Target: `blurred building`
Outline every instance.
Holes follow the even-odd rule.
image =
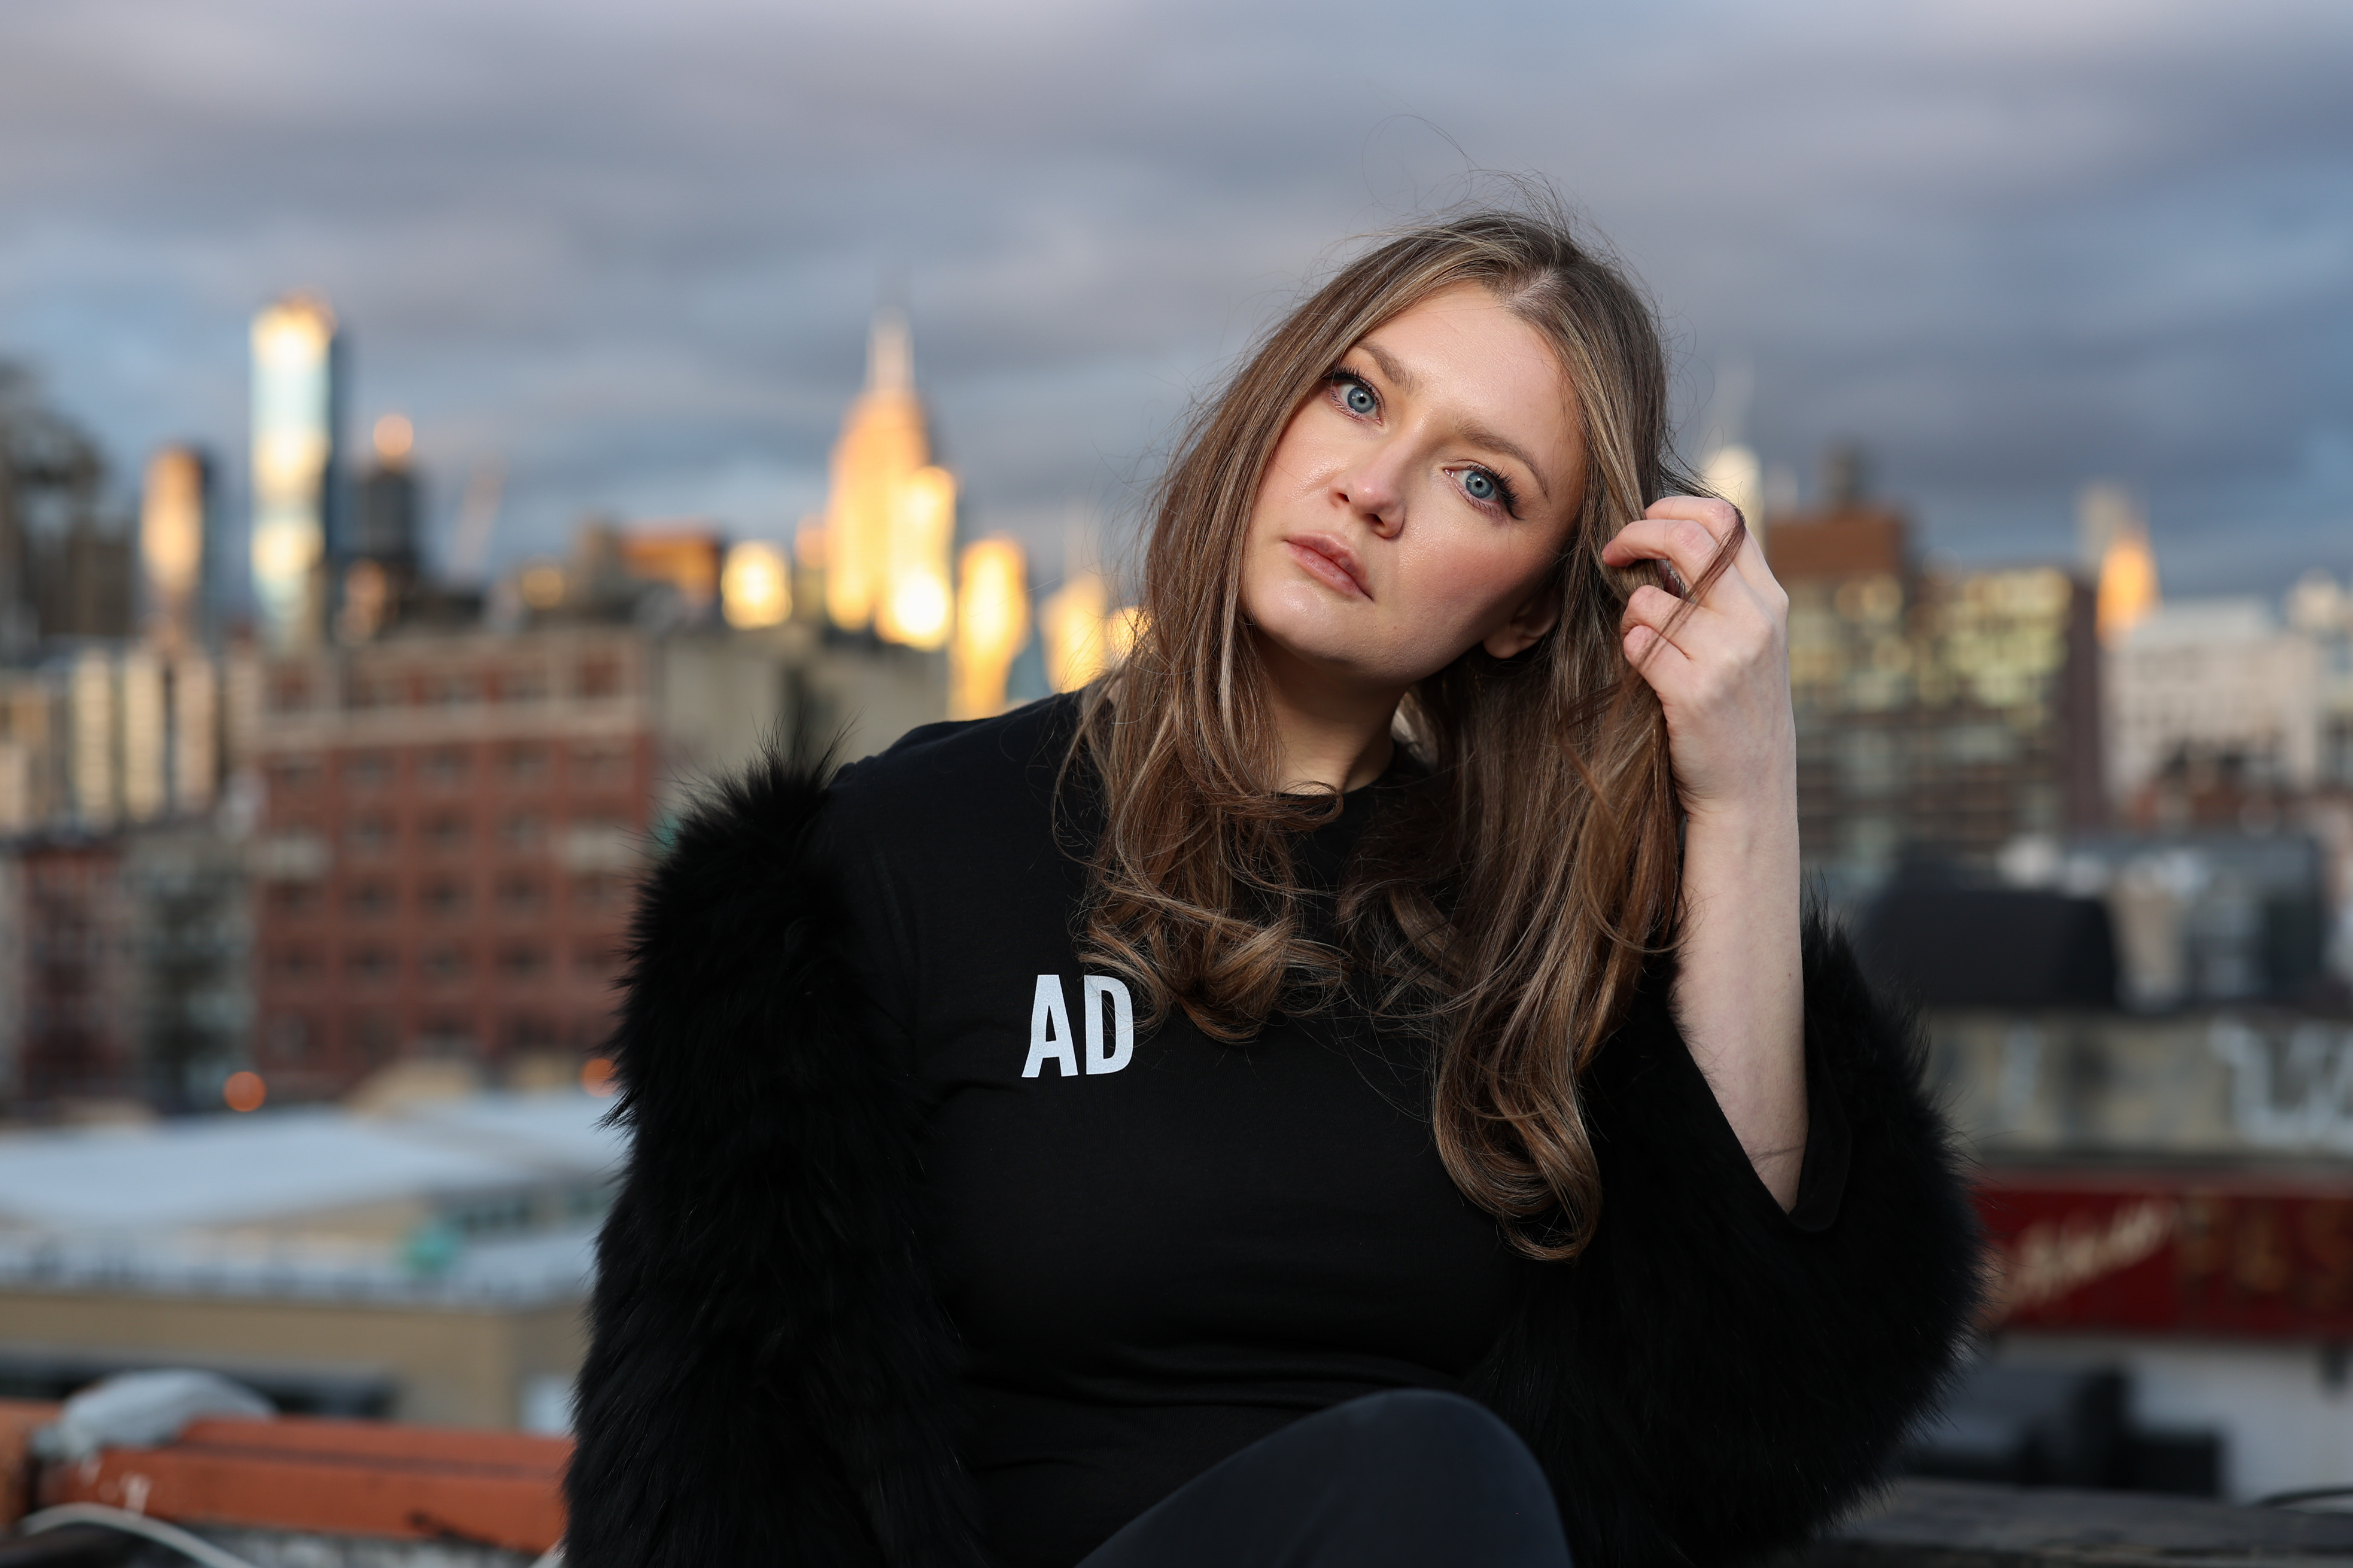
[[[141,616],[145,637],[156,647],[174,654],[200,646],[208,629],[209,563],[215,542],[213,466],[207,454],[193,447],[174,445],[159,448],[150,458],[145,472],[140,515]]]
[[[943,648],[949,640],[955,605],[952,571],[957,489],[953,475],[934,462],[927,420],[914,389],[911,337],[903,313],[887,309],[877,312],[871,330],[867,386],[851,405],[832,455],[830,488],[824,528],[825,603],[833,626],[849,632],[871,631],[881,641],[928,650]]]
[[[2285,597],[2286,618],[2290,630],[2311,640],[2317,754],[2315,767],[2322,785],[2336,789],[2353,788],[2353,596],[2325,570],[2314,569],[2303,574]]]
[[[570,566],[528,563],[520,574],[527,619],[512,632],[410,629],[357,647],[249,657],[237,666],[233,738],[263,797],[249,865],[255,880],[253,1063],[275,1093],[301,1100],[333,1096],[395,1059],[448,1055],[492,1064],[533,1053],[588,1051],[608,1032],[613,982],[637,876],[693,791],[774,743],[812,754],[839,736],[846,757],[865,754],[946,708],[940,660],[904,650],[828,647],[806,626],[651,625],[636,614],[648,592],[675,593],[675,583],[633,577],[627,535],[591,529]]]
[[[375,461],[354,484],[349,526],[336,557],[341,582],[336,613],[339,641],[364,642],[403,618],[420,587],[421,568],[418,480],[409,463],[415,437],[410,421],[398,414],[380,417],[373,430]]]
[[[2118,483],[2104,481],[2086,486],[2078,497],[2077,512],[2080,563],[2097,586],[2097,628],[2104,646],[2114,646],[2162,604],[2158,575],[2145,518],[2130,492]]]
[[[103,510],[105,464],[93,440],[73,422],[43,403],[28,373],[0,363],[0,659],[19,660],[34,656],[45,637],[121,637],[130,629],[132,570],[128,526]]]
[[[2109,788],[2121,803],[2155,780],[2168,767],[2223,763],[2295,789],[2310,788],[2320,777],[2319,651],[2310,635],[2281,625],[2270,605],[2258,596],[2175,601],[2147,613],[2112,640],[2108,668]]]
[[[136,1080],[125,1089],[155,1107],[170,1111],[213,1110],[221,1103],[223,1083],[248,1062],[254,1008],[251,976],[252,921],[246,838],[210,819],[195,819],[149,827],[124,837],[121,851],[137,1064]]]
[[[1007,709],[1011,664],[1030,636],[1026,555],[1018,542],[1002,537],[976,542],[962,552],[951,660],[950,719],[990,717]]]
[[[58,1108],[78,1101],[145,1100],[184,1104],[190,1075],[220,1074],[242,1054],[241,848],[223,839],[216,816],[224,769],[219,658],[206,645],[206,568],[211,490],[208,461],[190,447],[164,447],[148,465],[137,530],[142,636],[130,639],[129,545],[33,552],[33,637],[0,670],[0,1105]],[[166,834],[209,865],[194,904],[187,889],[151,901],[149,832]],[[51,566],[69,579],[54,591],[39,588]]]
[[[131,937],[133,920],[119,846],[110,841],[64,839],[24,845],[0,860],[0,1088],[12,1103],[120,1100],[141,1088],[136,1008],[136,972]]]
[[[565,1427],[571,1383],[585,1347],[581,1315],[595,1235],[624,1145],[601,1120],[610,1102],[577,1090],[417,1095],[395,1079],[355,1108],[315,1107],[128,1126],[0,1134],[0,1394],[54,1398],[110,1373],[156,1365],[207,1367],[248,1383],[285,1410],[478,1426]]]
[[[240,669],[239,753],[260,782],[263,800],[250,864],[256,883],[253,1061],[275,1091],[302,1100],[332,1096],[402,1056],[451,1054],[479,1058],[586,1047],[603,1036],[629,890],[651,823],[664,680],[660,656],[644,635],[617,626],[499,637],[482,633],[396,637],[356,649],[259,658]]]
[[[297,651],[318,644],[325,633],[331,548],[336,541],[342,390],[341,360],[335,316],[322,299],[292,294],[262,310],[251,329],[251,558],[254,589],[264,638],[274,647]]]
[[[2050,565],[1975,572],[1922,570],[1911,556],[1905,519],[1897,509],[1834,485],[1820,510],[1775,520],[1764,532],[1769,561],[1790,595],[1790,663],[1798,723],[1801,840],[1807,865],[1841,894],[1870,889],[1909,853],[1984,866],[2021,835],[2056,835],[2100,822],[2104,810],[2099,765],[2099,671],[2093,590],[2065,571]]]

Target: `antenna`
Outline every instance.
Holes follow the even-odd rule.
[[[452,540],[449,565],[451,578],[461,581],[478,579],[484,574],[502,497],[503,464],[497,457],[478,458],[470,469]]]

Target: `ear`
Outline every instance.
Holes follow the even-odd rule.
[[[1560,595],[1557,576],[1548,573],[1541,586],[1502,624],[1482,639],[1482,647],[1497,660],[1506,660],[1527,649],[1552,629],[1560,614]]]

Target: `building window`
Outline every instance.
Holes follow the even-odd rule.
[[[384,918],[392,912],[396,903],[396,891],[391,883],[379,880],[369,880],[355,884],[349,890],[346,897],[347,910],[357,918],[373,920]]]
[[[426,783],[432,787],[446,790],[462,787],[468,780],[470,760],[467,752],[458,748],[441,748],[427,753],[419,769]]]
[[[421,896],[425,910],[435,919],[446,920],[455,918],[463,913],[469,902],[469,889],[463,882],[443,879],[426,884]]]
[[[343,773],[347,788],[367,791],[382,789],[392,782],[395,771],[394,760],[389,753],[379,752],[354,752],[344,759]]]
[[[625,834],[635,830],[626,805],[613,802],[594,802],[576,805],[568,816],[569,825],[575,827],[603,833]]]
[[[425,830],[427,845],[438,853],[453,853],[461,851],[470,845],[472,837],[470,818],[459,814],[443,813],[427,819]]]
[[[519,746],[508,750],[503,758],[503,773],[508,783],[517,785],[530,785],[543,783],[549,773],[549,755],[546,748],[540,746]]]
[[[447,1047],[463,1047],[471,1045],[472,1032],[467,1021],[457,1015],[437,1014],[427,1017],[421,1027],[421,1036],[424,1040],[437,1046]]]
[[[378,1065],[389,1059],[396,1052],[399,1037],[398,1020],[391,1015],[381,1013],[369,1013],[361,1016],[357,1021],[354,1042],[360,1056],[369,1065]]]
[[[610,876],[585,876],[574,879],[571,885],[571,902],[575,910],[585,911],[616,911],[628,905],[633,885],[628,879]]]
[[[281,979],[290,981],[306,981],[317,975],[322,968],[321,955],[315,948],[302,944],[290,944],[277,950],[271,960],[270,968]]]
[[[610,785],[625,783],[628,775],[628,755],[626,750],[606,745],[582,745],[572,750],[571,771],[573,783],[583,785]]]
[[[598,658],[581,660],[575,670],[575,690],[578,696],[587,699],[608,698],[618,694],[621,688],[621,673],[618,660],[608,658]]]
[[[296,1013],[282,1013],[272,1017],[265,1033],[265,1043],[272,1058],[285,1062],[301,1062],[309,1057],[315,1036],[315,1026],[307,1016]]]
[[[525,877],[512,877],[501,880],[498,889],[498,901],[502,910],[511,915],[527,916],[538,913],[546,904],[546,892],[544,884],[537,879]]]
[[[452,983],[462,980],[470,968],[468,954],[461,946],[444,944],[427,948],[420,957],[420,969],[427,980],[442,983]]]
[[[501,701],[519,702],[533,702],[544,700],[549,693],[545,671],[533,668],[505,669],[500,676],[498,695]]]
[[[347,824],[345,834],[346,843],[354,852],[366,855],[377,855],[388,852],[392,848],[396,834],[395,825],[390,817],[382,814],[371,813],[355,817]]]
[[[310,792],[321,782],[324,771],[318,758],[309,756],[290,755],[277,759],[268,765],[266,772],[269,786],[273,794],[301,795]]]
[[[354,982],[372,984],[383,984],[394,978],[396,967],[396,956],[389,950],[375,945],[353,949],[345,958],[346,975]]]
[[[517,1014],[505,1018],[502,1032],[504,1043],[509,1050],[545,1049],[554,1047],[558,1042],[559,1033],[556,1023],[552,1019],[534,1014]]]
[[[575,949],[574,956],[575,973],[586,979],[603,980],[612,976],[618,965],[618,955],[611,946],[601,944],[583,944]]]
[[[405,682],[399,677],[385,675],[355,675],[348,681],[346,689],[348,705],[354,710],[369,710],[400,706],[406,699]]]
[[[273,914],[281,917],[296,917],[310,913],[317,908],[319,901],[318,891],[314,886],[298,883],[277,883],[270,886],[267,896],[269,908]]]
[[[541,848],[546,837],[547,822],[544,816],[533,812],[518,812],[508,815],[500,824],[500,838],[511,849],[528,852]]]
[[[425,683],[427,700],[438,706],[457,706],[475,703],[481,699],[481,681],[476,674],[466,670],[438,673],[427,678]]]
[[[499,973],[502,978],[512,981],[525,981],[536,978],[545,973],[548,967],[548,956],[545,949],[535,944],[516,943],[507,945],[500,950],[497,962]]]

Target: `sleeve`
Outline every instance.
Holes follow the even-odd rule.
[[[815,783],[770,763],[691,818],[642,893],[615,1052],[623,1089],[617,1115],[634,1133],[628,1174],[602,1235],[566,1490],[568,1561],[575,1568],[701,1568],[716,1563],[792,1563],[961,1568],[981,1563],[969,1494],[944,1412],[954,1407],[954,1341],[931,1291],[919,1243],[918,1118],[900,1074],[861,1035],[845,967],[834,951],[839,900],[810,861],[808,831],[823,798]]]
[[[1799,1203],[1785,1214],[1757,1177],[1666,1012],[1664,975],[1654,977],[1622,1031],[1605,1047],[1587,1084],[1587,1112],[1601,1166],[1603,1211],[1592,1243],[1576,1260],[1530,1268],[1520,1310],[1474,1386],[1526,1436],[1553,1479],[1576,1560],[1603,1564],[1726,1563],[1801,1541],[1880,1479],[1893,1449],[1949,1376],[1978,1293],[1976,1229],[1951,1138],[1923,1087],[1923,1053],[1914,1023],[1870,991],[1843,937],[1813,921],[1805,938],[1805,1032],[1811,1124]]]

